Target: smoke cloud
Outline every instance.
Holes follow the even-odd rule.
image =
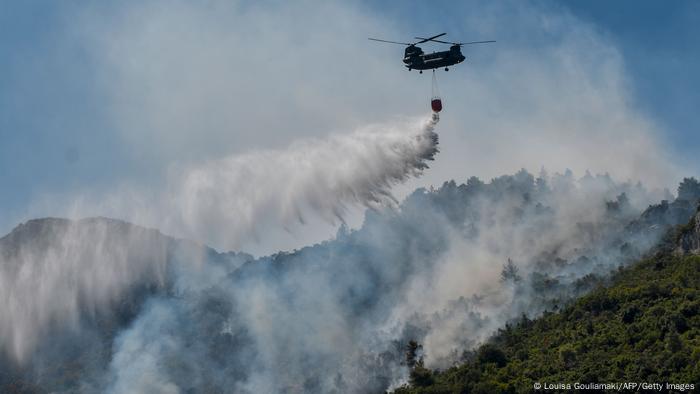
[[[462,352],[482,342],[501,325],[524,314],[532,317],[588,290],[597,278],[647,252],[668,225],[681,222],[694,211],[688,201],[660,205],[639,216],[648,203],[665,197],[636,184],[615,182],[605,174],[577,179],[571,173],[534,176],[522,171],[484,183],[473,177],[462,186],[450,181],[435,190],[418,189],[400,204],[368,210],[359,230],[341,229],[335,239],[290,253],[281,253],[257,259],[241,254],[222,254],[189,242],[176,240],[125,223],[100,219],[51,225],[38,221],[26,224],[1,241],[0,250],[26,250],[10,260],[11,266],[54,266],[43,276],[35,274],[11,288],[17,294],[28,294],[40,283],[51,283],[59,297],[41,299],[27,310],[33,319],[23,319],[34,338],[8,350],[25,351],[19,375],[39,386],[86,392],[185,392],[189,391],[353,393],[382,391],[406,382],[408,370],[403,361],[407,340],[422,342],[427,366],[445,368],[462,359]],[[118,266],[123,282],[99,273],[102,262]],[[66,245],[74,245],[72,253],[49,253],[61,257],[50,261],[42,250],[67,250]],[[502,277],[503,267],[510,258],[515,269],[511,277]],[[49,365],[64,365],[68,358],[75,360],[68,369],[51,369]],[[4,267],[5,284],[19,277]],[[62,242],[36,243],[50,235]],[[9,317],[19,309],[17,305],[2,312]],[[4,324],[6,334],[21,329]],[[88,256],[76,265],[74,256]]]

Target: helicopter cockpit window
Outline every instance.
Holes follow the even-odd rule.
[[[423,53],[422,49],[417,47],[410,47],[405,50],[405,55],[408,56],[414,56],[419,55]]]

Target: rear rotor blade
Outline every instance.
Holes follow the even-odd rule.
[[[367,38],[370,40],[381,42],[397,44],[404,45],[412,45],[409,43],[405,43],[392,41],[379,39],[373,38]]]
[[[458,45],[464,45],[475,44],[488,43],[492,43],[497,42],[494,40],[491,40],[487,41],[477,41],[473,42],[457,43],[454,44]]]

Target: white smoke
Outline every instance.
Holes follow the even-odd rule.
[[[388,323],[402,326],[413,320],[416,313],[432,316],[427,333],[423,340],[426,353],[426,364],[433,368],[447,368],[459,359],[459,351],[466,350],[484,341],[507,322],[525,313],[529,316],[537,315],[543,306],[537,304],[537,296],[530,288],[526,294],[502,283],[500,275],[505,263],[511,258],[524,281],[534,272],[540,270],[569,287],[577,279],[591,273],[606,275],[609,270],[628,261],[623,254],[610,245],[616,237],[623,238],[623,228],[646,207],[662,199],[664,195],[658,191],[650,192],[630,184],[616,184],[608,176],[585,177],[576,181],[570,172],[565,175],[557,174],[550,179],[545,173],[537,180],[553,188],[546,191],[524,188],[517,192],[506,189],[502,193],[482,194],[476,193],[465,205],[476,214],[464,223],[469,230],[448,233],[449,246],[430,271],[412,278],[405,300],[394,309]],[[614,201],[622,192],[632,203],[623,214],[616,216],[606,210],[606,201]],[[556,258],[562,259],[565,269],[537,267],[544,261],[548,262]],[[595,261],[580,264],[575,260],[582,256],[587,256]],[[499,178],[490,184],[497,191]],[[528,198],[540,204],[529,203]],[[522,170],[515,178],[523,175]],[[471,300],[476,295],[477,301]]]
[[[549,306],[539,298],[553,295],[533,288],[537,285],[536,274],[551,275],[550,281],[570,290],[555,295],[560,302],[568,300],[577,280],[591,273],[603,275],[632,258],[621,252],[617,238],[643,249],[650,245],[623,234],[623,229],[644,207],[659,196],[631,183],[616,184],[608,176],[585,177],[578,182],[569,174],[537,179],[523,171],[513,176],[504,176],[486,184],[471,181],[469,186],[446,185],[436,191],[417,191],[396,209],[370,211],[361,229],[339,235],[337,239],[290,253],[266,257],[228,273],[218,270],[206,280],[188,275],[180,278],[173,298],[153,299],[130,327],[119,334],[109,368],[109,390],[118,393],[176,387],[183,392],[210,384],[243,393],[271,392],[356,393],[380,391],[406,381],[408,369],[402,364],[406,339],[417,339],[424,345],[427,366],[445,368],[458,361],[462,351],[471,349],[512,319],[524,313],[533,317]],[[507,259],[513,258],[523,279],[518,287],[500,280],[500,273]],[[628,200],[619,211],[610,211],[607,203],[624,193]],[[166,365],[165,360],[178,360],[175,366]]]

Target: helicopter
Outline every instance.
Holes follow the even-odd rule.
[[[463,62],[466,58],[461,52],[461,45],[467,45],[497,42],[492,40],[486,41],[462,42],[448,42],[435,39],[446,35],[446,33],[442,33],[428,38],[418,37],[413,38],[420,40],[414,43],[405,43],[373,38],[369,38],[369,40],[403,45],[407,46],[403,60],[405,66],[410,71],[414,69],[419,70],[421,74],[424,70],[436,69],[444,67],[447,72],[450,66]],[[430,41],[451,45],[449,50],[425,54],[421,48],[416,45]]]

